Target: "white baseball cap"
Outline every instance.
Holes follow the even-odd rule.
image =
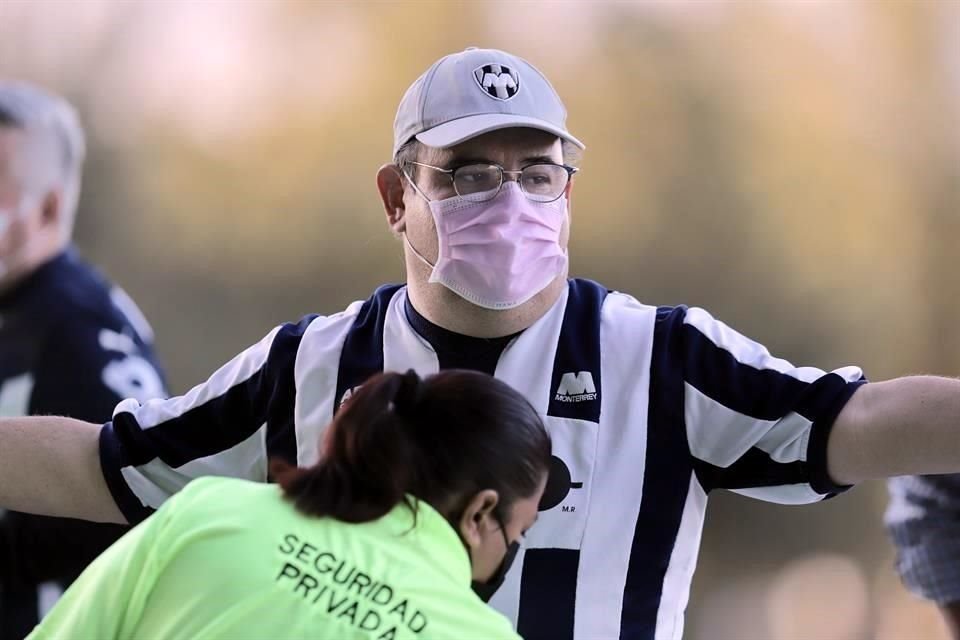
[[[402,145],[415,138],[427,146],[445,148],[494,130],[516,127],[534,128],[551,133],[583,149],[585,145],[566,130],[566,110],[558,95],[544,75],[532,65],[520,58],[499,50],[470,47],[462,52],[445,56],[435,63],[411,85],[400,102],[394,125],[394,157]]]

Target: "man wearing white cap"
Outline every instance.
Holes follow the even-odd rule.
[[[806,503],[821,500],[869,477],[960,470],[960,381],[933,377],[912,377],[867,384],[856,366],[829,372],[789,364],[697,308],[649,306],[588,280],[568,279],[567,246],[576,152],[584,146],[566,130],[564,106],[546,78],[526,61],[499,50],[470,49],[439,60],[406,91],[394,125],[394,161],[378,170],[377,183],[390,227],[404,239],[407,285],[385,286],[339,313],[282,325],[184,396],[166,401],[121,403],[105,426],[52,418],[0,421],[0,505],[105,520],[140,520],[195,476],[229,475],[269,481],[267,460],[274,456],[310,466],[321,454],[318,436],[345,397],[375,372],[412,369],[424,374],[452,367],[487,371],[521,391],[544,418],[553,443],[552,483],[565,487],[542,500],[540,516],[492,602],[528,638],[680,638],[708,492],[721,487],[775,503]],[[494,527],[481,534],[503,537]]]

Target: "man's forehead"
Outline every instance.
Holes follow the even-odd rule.
[[[481,159],[499,162],[509,159],[517,159],[561,156],[562,152],[560,140],[557,136],[541,131],[530,129],[513,128],[496,131],[481,135],[449,148],[426,147],[431,159],[437,162],[447,162],[459,159]]]

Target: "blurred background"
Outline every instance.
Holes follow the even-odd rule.
[[[133,295],[153,323],[174,390],[181,393],[277,324],[310,312],[333,313],[385,282],[402,280],[401,244],[388,233],[374,186],[375,170],[389,159],[394,111],[404,90],[437,57],[472,45],[503,48],[527,58],[546,72],[568,105],[570,130],[588,144],[573,199],[572,271],[656,304],[700,305],[784,358],[825,368],[859,363],[873,380],[909,373],[960,374],[960,304],[955,261],[960,229],[960,4],[957,0],[527,1],[352,2],[261,0],[0,0],[0,75],[39,83],[65,94],[81,110],[91,145],[76,237],[79,248]],[[880,526],[886,491],[874,482],[820,506],[779,508],[731,495],[712,496],[685,637],[698,640],[884,640],[946,637],[933,610],[905,595],[892,571],[893,552]]]

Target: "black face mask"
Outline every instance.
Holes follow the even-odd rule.
[[[506,552],[501,562],[489,579],[485,582],[472,581],[471,585],[472,589],[484,602],[488,602],[503,583],[508,572],[520,548],[520,541],[509,542],[506,536],[506,529],[499,515],[494,514],[500,526],[506,548]]]

